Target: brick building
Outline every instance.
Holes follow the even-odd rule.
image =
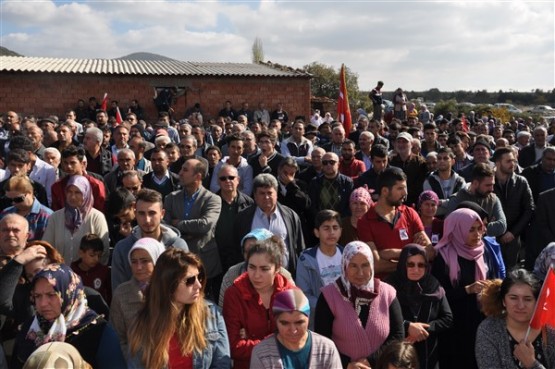
[[[241,102],[248,102],[253,111],[261,100],[269,111],[273,110],[280,101],[291,117],[299,115],[310,116],[310,74],[301,71],[271,63],[252,64],[246,63],[201,63],[172,60],[76,59],[0,56],[0,112],[11,110],[27,115],[43,116],[51,114],[63,115],[65,111],[76,107],[78,99],[88,100],[93,95],[100,102],[106,91],[111,100],[117,100],[123,113],[133,99],[137,99],[144,110],[149,121],[156,119],[157,111],[153,102],[154,88],[178,87],[180,92],[174,106],[176,119],[182,118],[186,109],[198,102],[208,117],[215,117],[227,99],[233,102],[233,109],[241,109]]]

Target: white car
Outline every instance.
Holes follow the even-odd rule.
[[[504,109],[511,113],[522,113],[522,110],[515,107],[514,105],[506,103],[498,103],[494,104],[494,107]]]
[[[555,111],[551,106],[547,105],[539,105],[530,110],[530,113],[541,114],[551,114],[555,113]]]

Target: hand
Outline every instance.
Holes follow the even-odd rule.
[[[426,340],[429,336],[429,331],[428,333],[427,329],[430,325],[425,323],[411,322],[409,325],[408,332],[408,336],[407,340],[414,343],[414,342],[418,342]]]
[[[488,282],[485,280],[479,280],[465,287],[467,294],[477,294],[481,293],[483,289],[487,286]]]
[[[46,250],[43,246],[38,245],[32,246],[25,249],[18,255],[13,259],[23,265],[25,265],[34,260],[39,259],[44,259],[47,255]]]
[[[304,157],[305,164],[306,163],[312,163],[312,159],[311,156],[308,156]]]
[[[395,249],[384,249],[386,250],[382,250],[378,253],[380,254],[380,258],[391,261],[399,259],[401,250]]]
[[[424,232],[420,232],[414,235],[413,242],[422,246],[426,246],[430,244],[432,244],[431,243],[427,236]]]
[[[241,328],[239,332],[239,335],[241,339],[247,339],[247,334],[245,328]]]
[[[267,156],[264,155],[264,153],[261,153],[260,157],[259,155],[259,163],[262,168],[263,168],[267,166],[268,160]]]
[[[433,261],[435,258],[437,254],[437,252],[434,247],[430,244],[425,247],[425,249],[427,258],[429,262]]]
[[[530,342],[526,342],[523,340],[516,345],[513,354],[520,362],[525,368],[531,368],[535,361],[535,352],[534,348]]]
[[[293,175],[289,175],[283,171],[279,174],[279,179],[281,183],[285,186],[294,181],[294,173]]]
[[[120,234],[125,237],[129,236],[131,234],[132,228],[131,222],[126,222],[121,224],[120,223],[119,232]]]
[[[507,232],[501,236],[500,239],[501,243],[506,244],[512,242],[515,238],[515,237],[511,232]]]

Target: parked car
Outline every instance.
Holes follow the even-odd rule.
[[[535,106],[533,109],[529,110],[530,113],[539,114],[551,114],[555,113],[555,109],[548,105],[537,105],[539,106]]]
[[[506,103],[497,103],[493,105],[495,106],[493,107],[504,109],[506,109],[508,112],[518,114],[518,113],[522,113],[522,110],[515,107],[514,105]]]

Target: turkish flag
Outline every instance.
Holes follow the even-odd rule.
[[[348,99],[348,95],[346,86],[345,69],[344,63],[342,65],[340,75],[340,89],[337,104],[338,121],[342,123],[346,133],[347,137],[351,131],[352,119]]]
[[[530,327],[534,329],[539,329],[546,325],[553,327],[555,327],[555,270],[551,266],[547,274],[539,296],[534,314],[530,322]]]
[[[116,108],[116,116],[115,116],[117,124],[119,125],[120,124],[124,121],[123,120],[122,116],[120,112],[119,106],[117,107]]]
[[[105,112],[107,111],[108,95],[109,94],[105,93],[101,104],[101,110],[105,111]]]

